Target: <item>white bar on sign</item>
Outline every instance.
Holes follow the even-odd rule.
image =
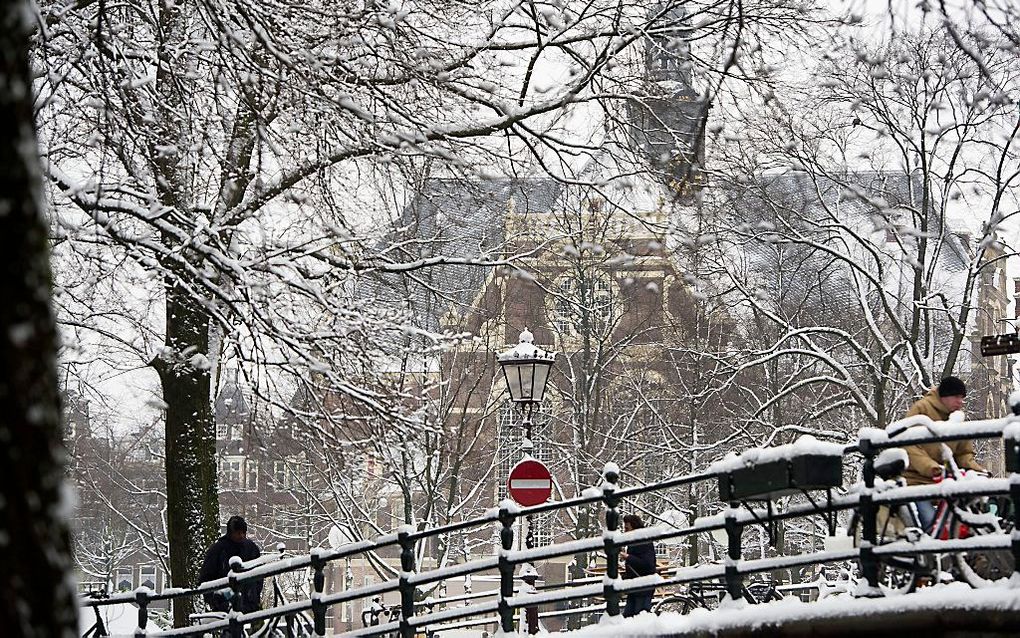
[[[548,479],[513,479],[510,483],[510,489],[542,489],[551,488],[551,481]]]

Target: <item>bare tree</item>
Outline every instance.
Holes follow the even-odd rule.
[[[221,3],[197,1],[152,3],[43,3],[40,15],[38,116],[44,134],[49,184],[70,252],[96,244],[95,256],[119,255],[124,266],[101,275],[149,281],[146,302],[106,315],[69,303],[69,323],[116,340],[122,333],[104,321],[123,317],[140,338],[125,340],[158,376],[165,406],[168,531],[174,585],[192,585],[204,549],[215,534],[218,518],[210,375],[217,349],[254,364],[262,391],[279,377],[322,380],[343,410],[313,409],[308,425],[334,437],[338,426],[374,420],[413,433],[420,424],[404,407],[417,402],[372,365],[414,323],[405,315],[348,295],[358,278],[372,271],[410,277],[437,264],[458,262],[458,255],[435,254],[424,260],[407,259],[400,244],[379,244],[385,233],[369,219],[400,193],[377,194],[379,180],[411,190],[400,171],[409,164],[429,159],[446,175],[512,174],[536,168],[565,181],[584,181],[572,170],[600,154],[601,135],[563,135],[563,122],[617,103],[616,113],[652,98],[629,84],[628,61],[651,32],[673,41],[678,19],[697,25],[698,64],[714,72],[715,82],[738,74],[737,49],[749,55],[768,34],[780,34],[804,18],[800,2],[708,0],[654,4],[615,0],[563,7],[517,2],[492,10],[474,1],[425,3],[406,8],[378,3]],[[141,307],[155,310],[145,325],[135,325]],[[265,393],[282,409],[291,410],[279,393]],[[175,623],[184,624],[189,609],[175,609]],[[474,259],[477,268],[503,263]],[[435,332],[426,337],[435,345],[445,340]]]
[[[723,205],[734,212],[719,216],[720,262],[749,326],[757,326],[755,349],[735,367],[735,371],[772,366],[778,386],[767,389],[753,419],[779,406],[801,404],[783,420],[795,424],[801,415],[836,432],[848,427],[846,413],[878,426],[894,418],[914,393],[925,390],[943,376],[960,369],[984,382],[972,358],[970,337],[977,322],[994,324],[1002,310],[988,292],[1003,287],[1005,255],[1000,225],[1012,214],[1012,192],[1019,178],[1013,142],[1020,122],[998,90],[1017,86],[1011,56],[986,55],[984,66],[996,74],[994,83],[977,70],[975,63],[942,34],[928,33],[898,37],[882,48],[859,45],[824,68],[816,90],[800,97],[815,110],[784,109],[780,99],[736,160]],[[763,171],[766,166],[787,166],[786,174]]]

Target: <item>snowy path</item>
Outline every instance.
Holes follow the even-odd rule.
[[[960,582],[926,588],[913,594],[875,599],[855,598],[848,595],[830,596],[820,601],[805,603],[791,597],[772,603],[713,610],[696,609],[687,615],[665,613],[660,616],[645,614],[629,619],[603,620],[600,624],[568,633],[573,638],[617,638],[623,636],[743,636],[751,635],[834,636],[858,633],[862,636],[898,634],[906,638],[917,635],[943,635],[944,631],[976,629],[1020,632],[1020,582],[1014,582],[1012,588],[976,590]],[[941,631],[931,632],[937,626]]]

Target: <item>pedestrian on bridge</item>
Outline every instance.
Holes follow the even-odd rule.
[[[943,475],[944,465],[942,454],[942,445],[947,445],[952,452],[955,462],[960,468],[983,472],[988,471],[976,461],[973,440],[960,440],[944,443],[929,443],[905,446],[909,461],[909,465],[903,473],[903,477],[908,485],[919,485],[932,484]],[[965,383],[955,376],[948,376],[912,405],[905,416],[926,415],[934,421],[949,421],[949,414],[963,409],[967,390]],[[921,524],[928,532],[936,516],[936,506],[929,500],[915,502]]]
[[[243,561],[249,561],[260,557],[261,553],[259,547],[251,540],[247,538],[247,524],[243,517],[235,515],[229,518],[226,527],[226,534],[216,541],[207,551],[199,577],[200,583],[226,577],[230,572],[230,559],[236,555]],[[261,609],[262,579],[243,583],[240,588],[241,601],[240,609],[244,614]],[[233,593],[226,589],[204,594],[205,601],[212,611],[226,612],[231,609],[229,597]]]
[[[627,546],[625,551],[620,553],[620,557],[624,564],[623,579],[631,579],[655,574],[657,566],[654,545],[650,542],[637,542]],[[628,617],[634,616],[643,611],[651,612],[654,589],[645,591],[628,593],[623,616]],[[623,519],[625,533],[645,527],[643,520],[637,514],[626,514]]]

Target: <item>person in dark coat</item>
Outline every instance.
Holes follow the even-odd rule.
[[[230,559],[235,556],[240,557],[244,562],[259,558],[261,554],[259,547],[251,540],[247,538],[247,525],[245,519],[240,516],[233,516],[227,521],[226,534],[215,542],[207,552],[199,576],[199,582],[205,582],[225,577],[230,573]],[[261,608],[262,579],[242,584],[240,589],[241,599],[240,611],[247,613]],[[231,610],[229,589],[225,592],[221,590],[204,594],[205,601],[211,610],[225,612]]]
[[[656,573],[657,569],[655,549],[652,542],[639,542],[628,545],[620,555],[624,567],[623,572],[623,578],[628,579],[651,575]],[[634,616],[643,611],[651,612],[654,590],[628,593],[623,616],[627,617]],[[627,532],[644,527],[644,523],[640,517],[634,514],[624,515],[624,531]]]

